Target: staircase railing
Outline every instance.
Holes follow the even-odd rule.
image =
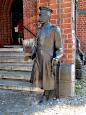
[[[29,32],[35,37],[37,36],[29,29],[23,25],[23,28]]]

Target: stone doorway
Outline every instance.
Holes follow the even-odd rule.
[[[18,45],[19,44],[18,40],[18,36],[19,34],[15,28],[17,27],[20,20],[24,21],[23,20],[23,1],[21,0],[14,0],[12,7],[12,34],[13,44]]]

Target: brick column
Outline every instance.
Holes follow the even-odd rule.
[[[78,0],[78,8],[77,21],[77,36],[80,40],[81,48],[84,53],[86,53],[86,0]]]
[[[61,6],[60,4],[61,8],[61,24],[62,34],[64,46],[64,50],[63,63],[61,66],[61,71],[60,86],[60,96],[63,97],[70,96],[74,96],[75,88],[75,44],[74,29],[73,22],[74,16],[73,11],[74,13],[74,1],[72,0],[63,0],[63,3],[62,1],[60,2]]]
[[[74,96],[75,84],[75,43],[74,32],[73,28],[74,29],[72,25],[73,25],[73,21],[74,15],[72,12],[74,12],[73,5],[74,5],[74,1],[72,0],[38,0],[37,4],[38,8],[40,6],[49,6],[54,11],[51,17],[51,22],[54,24],[59,25],[61,29],[62,35],[64,46],[64,55],[62,59],[62,63],[60,69],[60,80],[59,84],[60,82],[59,92],[59,96],[62,97]],[[71,3],[72,1],[72,5]]]

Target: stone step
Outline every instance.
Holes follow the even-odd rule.
[[[18,59],[14,60],[12,59],[8,59],[10,60],[0,60],[0,63],[8,63],[6,62],[11,63],[16,63],[20,62],[21,63],[25,63],[25,61],[23,60]]]
[[[23,63],[0,63],[0,66],[28,66],[26,67],[32,66],[33,62],[34,61],[30,60],[29,63],[21,64]]]
[[[0,59],[0,63],[24,63],[22,64],[26,63],[30,63],[28,62],[33,63],[28,60],[26,61],[23,59],[12,59],[8,58],[10,59],[6,59],[2,58],[4,59]]]
[[[24,55],[24,52],[18,52],[8,51],[4,52],[6,51],[2,51],[1,53],[0,51],[0,56],[4,56],[7,55],[5,56],[14,55],[14,56],[17,55]]]
[[[23,48],[0,48],[0,52],[23,52]]]
[[[0,89],[9,90],[14,90],[21,91],[34,92],[42,92],[44,91],[39,88],[33,87],[34,86],[30,83],[26,81],[18,81],[14,80],[16,81],[10,80],[6,80],[8,79],[4,80],[2,80],[4,79],[0,80]]]
[[[10,70],[21,71],[27,71],[31,72],[32,70],[32,68],[33,64],[21,64],[11,63],[13,64],[9,63],[1,63],[0,66],[0,70],[8,70],[12,71]]]
[[[2,47],[7,48],[22,48],[24,46],[20,45],[5,45]]]
[[[0,81],[2,79],[6,79],[19,80],[23,80],[26,81],[24,80],[29,81],[31,77],[31,72],[27,72],[17,71],[12,71],[0,70]]]
[[[20,52],[22,53],[18,52],[16,54],[15,52],[11,52],[13,53],[9,52],[8,53],[6,52],[0,52],[0,57],[24,57],[24,53]]]
[[[23,57],[24,56],[24,52],[23,51],[21,52],[14,51],[16,52],[12,51],[0,51],[0,57],[20,57],[18,56]]]
[[[9,59],[13,60],[11,59],[15,60],[20,59],[24,59],[24,56],[0,56],[0,60],[11,60]]]

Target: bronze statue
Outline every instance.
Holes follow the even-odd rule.
[[[49,92],[55,89],[55,77],[52,71],[53,71],[53,65],[57,63],[58,63],[58,62],[62,56],[63,54],[63,47],[61,35],[60,28],[55,26],[50,23],[50,19],[52,11],[50,8],[46,7],[42,7],[44,6],[40,7],[39,6],[40,11],[39,18],[39,22],[41,23],[41,27],[38,28],[37,33],[37,38],[35,44],[33,48],[32,55],[32,59],[34,59],[34,62],[32,72],[31,80],[30,80],[36,87],[40,87],[40,88],[44,89],[44,94],[47,98],[48,95],[49,97]],[[47,93],[47,96],[46,95]]]

